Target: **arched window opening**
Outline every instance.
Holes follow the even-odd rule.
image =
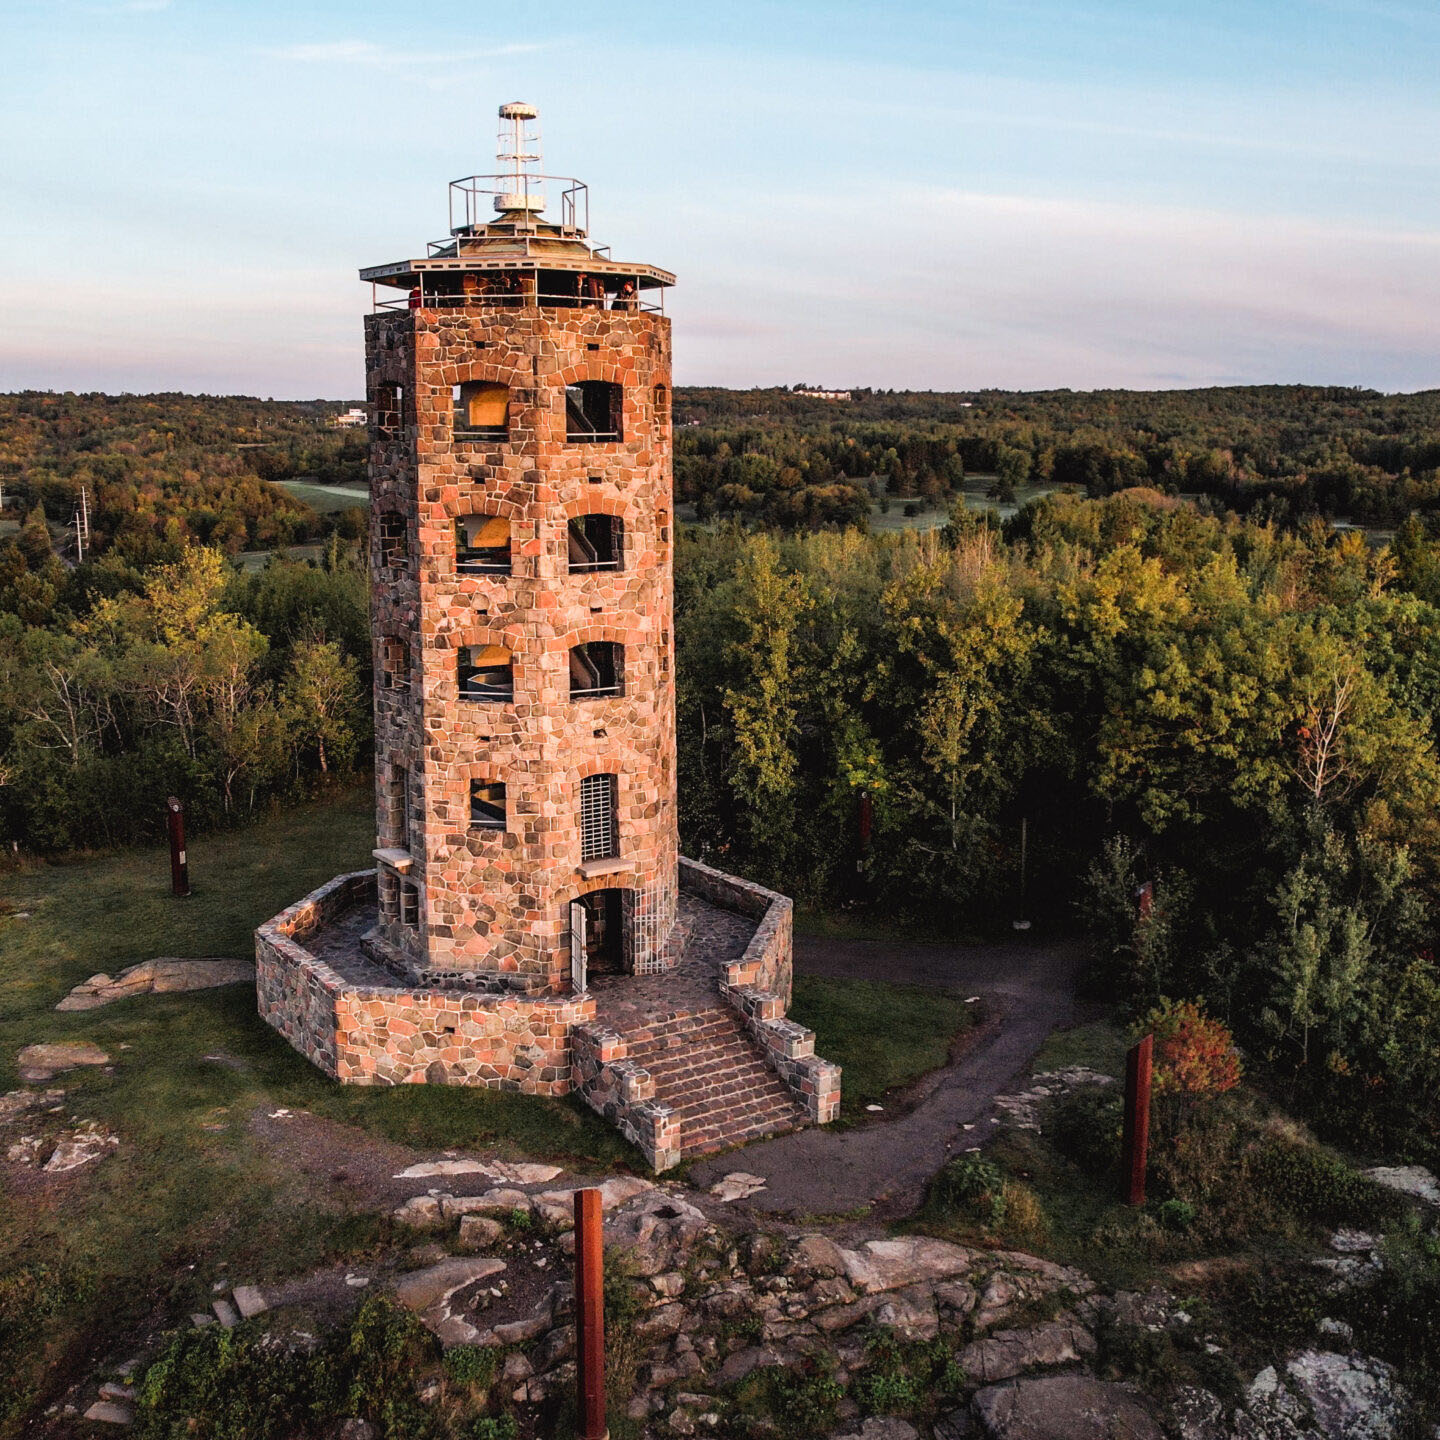
[[[509,390],[505,384],[491,382],[466,382],[452,388],[454,438],[461,440],[504,440],[508,434]]]
[[[458,653],[458,674],[459,696],[464,700],[496,702],[508,702],[513,700],[513,667],[511,653],[501,645],[489,645],[481,647],[462,647]]]
[[[581,862],[618,857],[617,778],[614,774],[599,774],[585,777],[581,780]]]
[[[570,695],[571,700],[618,696],[623,694],[623,646],[615,642],[596,641],[574,646],[569,653]]]
[[[602,381],[583,381],[566,387],[565,397],[567,430],[567,440],[571,442],[602,442],[619,441],[622,437],[622,388],[618,384]]]
[[[456,539],[457,571],[462,574],[491,575],[509,575],[511,571],[511,546],[509,521],[497,516],[474,515],[456,519]]]
[[[470,825],[472,829],[504,830],[506,826],[506,785],[502,782],[472,781],[470,789]]]
[[[568,523],[568,552],[570,573],[591,573],[622,568],[623,521],[618,517],[604,514],[588,514],[571,518]]]

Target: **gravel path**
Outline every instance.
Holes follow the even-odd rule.
[[[1074,1018],[1074,984],[1084,956],[1078,942],[1018,941],[999,945],[955,946],[796,938],[796,973],[921,984],[984,997],[997,1023],[989,1023],[956,1063],[931,1077],[926,1095],[908,1113],[845,1131],[813,1128],[749,1146],[742,1151],[703,1161],[688,1172],[694,1182],[705,1186],[737,1169],[765,1178],[767,1186],[744,1203],[767,1212],[833,1216],[872,1206],[888,1214],[904,1214],[918,1205],[925,1184],[945,1160],[986,1138],[994,1096],[1012,1089],[1049,1033]]]

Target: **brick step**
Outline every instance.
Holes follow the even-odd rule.
[[[776,1077],[767,1073],[746,1072],[702,1086],[662,1089],[657,1085],[655,1097],[682,1114],[693,1114],[724,1103],[728,1106],[741,1096],[751,1105],[771,1101],[789,1103],[794,1098]]]
[[[717,1079],[721,1075],[755,1068],[757,1058],[752,1051],[725,1050],[685,1064],[658,1063],[641,1057],[637,1062],[653,1076],[659,1085],[687,1085],[709,1077]]]

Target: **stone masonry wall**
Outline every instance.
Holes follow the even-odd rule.
[[[257,931],[257,991],[261,1016],[325,1073],[343,1082],[360,1084],[435,1083],[466,1084],[552,1096],[568,1094],[572,1086],[570,1036],[575,1026],[594,1019],[596,1002],[589,996],[554,999],[367,983],[342,974],[306,949],[305,940],[341,912],[374,896],[375,874],[369,871],[338,877]]]
[[[490,309],[479,305],[368,316],[367,367],[375,419],[371,445],[373,625],[377,677],[400,674],[395,647],[409,648],[409,684],[376,689],[377,829],[380,846],[409,851],[409,875],[382,872],[381,937],[420,972],[447,983],[490,977],[532,994],[568,989],[568,903],[589,890],[612,887],[643,892],[636,969],[654,969],[674,919],[677,863],[672,639],[669,321],[655,314],[597,309]],[[579,782],[597,772],[618,776],[620,855],[603,873],[580,873]],[[565,385],[589,379],[618,383],[624,392],[621,442],[567,442]],[[485,380],[510,386],[510,430],[505,441],[457,439],[451,423],[451,386]],[[510,523],[511,576],[461,575],[456,567],[455,520],[470,515],[499,516]],[[585,513],[608,513],[624,523],[621,570],[569,574],[567,520]],[[514,656],[514,703],[463,701],[458,697],[458,649],[501,644]],[[567,652],[592,639],[624,645],[624,696],[570,700]],[[470,829],[470,781],[504,781],[508,813],[505,831]],[[403,519],[405,568],[383,565],[381,515]],[[393,888],[402,882],[417,889],[419,925],[404,925],[395,913]],[[408,770],[410,813],[401,814],[399,769]]]

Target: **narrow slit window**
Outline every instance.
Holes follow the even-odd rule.
[[[374,403],[374,418],[377,431],[383,434],[390,434],[400,430],[402,419],[402,386],[394,383],[382,383],[377,386]]]
[[[612,858],[618,856],[618,830],[616,810],[617,778],[614,774],[600,774],[584,777],[581,782],[581,821],[582,861]]]
[[[662,426],[667,423],[670,417],[669,406],[669,391],[665,385],[654,385],[653,390],[653,397],[654,417],[657,424]]]
[[[503,831],[506,827],[506,785],[502,782],[472,781],[470,789],[470,826],[474,829],[498,830]]]
[[[457,571],[462,574],[506,576],[511,575],[511,542],[509,522],[502,517],[478,515],[458,518],[456,522]]]
[[[412,928],[418,925],[419,915],[419,897],[418,888],[414,882],[401,880],[399,884],[399,919],[401,924]]]
[[[408,690],[410,683],[410,648],[408,642],[402,637],[389,636],[382,641],[382,684],[385,689],[396,691]]]
[[[567,440],[571,442],[612,442],[622,440],[622,386],[611,382],[597,381],[583,381],[567,387],[565,393]]]
[[[596,641],[574,646],[569,653],[570,695],[571,700],[617,696],[623,694],[623,646],[615,642]]]
[[[393,511],[385,511],[378,516],[379,532],[380,562],[382,566],[397,570],[408,569],[408,550],[406,521],[403,514]]]
[[[623,522],[619,517],[603,514],[588,514],[571,518],[568,523],[568,545],[569,569],[571,573],[589,573],[622,569]]]
[[[492,382],[466,382],[452,388],[454,438],[462,440],[503,440],[508,436],[509,390],[506,385]]]
[[[511,653],[500,645],[489,645],[481,647],[464,647],[459,651],[458,666],[459,695],[462,700],[490,702],[509,702],[513,700],[513,666]]]

